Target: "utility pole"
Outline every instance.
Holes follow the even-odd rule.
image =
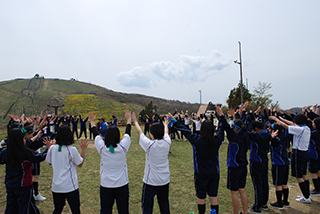
[[[201,90],[198,90],[200,94],[200,106],[202,103],[202,94]]]
[[[237,60],[233,62],[240,65],[240,82],[241,98],[241,104],[243,104],[243,85],[242,70],[242,64],[241,49],[241,43],[242,42],[238,41],[239,47],[239,60],[238,62]]]

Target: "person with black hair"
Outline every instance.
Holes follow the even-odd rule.
[[[296,201],[304,203],[311,203],[312,201],[310,193],[310,186],[309,181],[307,175],[307,164],[309,159],[309,155],[308,151],[311,134],[310,128],[306,125],[307,121],[307,117],[303,114],[298,114],[293,118],[293,122],[285,119],[281,117],[278,118],[274,116],[269,116],[269,119],[273,120],[284,128],[288,130],[288,133],[294,135],[293,140],[293,145],[291,163],[291,175],[296,178],[300,188],[302,195],[297,197]]]
[[[222,124],[223,123],[227,125],[227,122],[220,107],[217,107],[216,110],[217,116],[220,122],[216,135],[214,134],[215,128],[211,120],[205,120],[202,124],[200,129],[199,134],[190,132],[192,131],[187,128],[176,120],[175,120],[171,114],[169,114],[169,118],[173,124],[176,129],[181,131],[191,144],[193,148],[194,172],[194,181],[196,193],[198,200],[198,206],[199,214],[204,214],[206,209],[205,199],[208,193],[211,205],[211,209],[214,209],[219,214],[218,196],[218,191],[220,175],[219,158],[219,149],[224,139],[224,130]]]
[[[68,125],[63,125],[58,128],[56,138],[56,144],[50,147],[48,154],[45,161],[52,165],[53,170],[52,185],[52,190],[54,206],[54,210],[53,213],[56,214],[62,213],[63,209],[65,205],[66,198],[73,214],[80,213],[80,198],[78,180],[76,169],[76,166],[82,167],[85,157],[85,152],[88,145],[89,144],[87,139],[82,139],[80,143],[81,152],[80,155],[76,147],[72,146],[75,142],[73,133]]]
[[[99,131],[100,135],[104,138],[106,134],[108,128],[107,123],[106,123],[104,118],[100,118],[99,121]]]
[[[95,141],[95,145],[98,152],[101,157],[100,172],[100,200],[101,208],[100,213],[112,213],[112,210],[114,202],[116,199],[117,208],[119,214],[129,214],[129,184],[127,162],[127,153],[130,147],[131,143],[131,113],[129,110],[125,110],[125,116],[127,120],[127,124],[125,133],[122,139],[120,139],[120,132],[117,126],[110,126],[107,130],[104,141],[99,134],[97,129],[95,125],[95,116],[91,111],[88,116]]]
[[[84,118],[81,117],[81,115],[79,115],[80,127],[80,133],[79,138],[81,138],[82,134],[83,133],[84,133],[86,140],[87,138],[87,125],[88,117]],[[91,137],[90,138],[91,140]]]
[[[0,153],[0,164],[6,164],[6,172],[5,181],[7,192],[7,202],[6,209],[5,213],[36,213],[36,214],[40,213],[37,207],[36,207],[32,192],[33,191],[32,170],[32,163],[36,162],[40,162],[45,160],[47,154],[47,150],[35,156],[32,151],[25,144],[26,141],[25,136],[25,130],[18,128],[9,128],[8,133],[7,148],[3,149]],[[45,139],[44,142],[49,149],[51,145],[50,139]]]
[[[163,122],[156,122],[151,125],[149,133],[151,139],[147,138],[143,133],[141,129],[139,124],[136,119],[135,113],[133,111],[132,118],[139,136],[139,143],[142,148],[146,153],[145,168],[143,180],[143,187],[141,203],[142,209],[143,214],[151,214],[153,211],[154,197],[157,195],[158,202],[161,214],[170,214],[169,199],[169,190],[170,174],[169,165],[168,154],[170,150],[171,142],[168,129],[169,120],[166,116]]]
[[[228,123],[224,128],[227,133],[227,138],[229,142],[228,148],[227,163],[228,168],[227,183],[227,188],[231,191],[232,199],[233,213],[238,214],[239,210],[239,201],[238,194],[240,193],[241,200],[242,206],[242,213],[247,213],[248,203],[248,198],[245,189],[247,173],[247,164],[248,166],[247,154],[250,144],[250,140],[247,134],[247,128],[245,124],[239,119],[235,119],[232,124],[232,128]]]
[[[145,126],[144,127],[144,134],[147,135],[145,134],[149,133],[150,122],[151,122],[149,116],[146,114],[144,119],[140,114],[139,117],[140,118],[143,123],[144,121]]]
[[[313,180],[314,188],[310,193],[313,196],[320,196],[320,146],[320,117],[313,118],[312,125],[313,128],[311,134],[311,138],[309,150],[310,161],[309,166],[309,171]]]
[[[78,123],[79,119],[76,115],[72,115],[71,117],[72,129],[73,136],[75,132],[76,134],[76,139],[79,139],[78,130]]]
[[[278,141],[271,141],[271,158],[272,166],[271,171],[272,173],[273,183],[275,186],[276,197],[277,201],[273,203],[270,203],[270,206],[283,211],[283,207],[290,207],[290,203],[288,202],[289,190],[288,185],[289,167],[290,163],[287,154],[286,143],[286,139],[284,131],[282,127],[278,124],[271,124],[270,132],[277,132]]]
[[[34,131],[32,125],[28,125],[27,127],[26,125],[24,129],[26,133],[25,139],[26,137],[26,146],[32,150],[34,150],[33,151],[35,155],[39,153],[40,153],[40,149],[44,144],[43,137],[43,132],[42,130],[38,130]],[[32,175],[33,185],[33,190],[34,190],[33,194],[36,201],[43,201],[47,199],[39,192],[39,188],[40,168],[40,163],[38,162],[34,162],[36,163],[33,163]]]

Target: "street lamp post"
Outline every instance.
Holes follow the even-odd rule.
[[[202,103],[202,97],[201,90],[199,90],[200,96],[200,106]]]
[[[243,85],[242,70],[242,64],[241,49],[241,43],[242,42],[238,41],[239,47],[239,60],[238,62],[237,60],[233,62],[240,65],[240,83],[241,99],[241,104],[243,104]]]

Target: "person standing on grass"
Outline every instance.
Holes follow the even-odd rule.
[[[283,132],[283,128],[277,124],[272,124],[270,128],[274,131],[277,131],[279,141],[271,141],[271,156],[272,166],[271,170],[272,174],[273,182],[276,188],[276,197],[277,201],[273,203],[270,203],[270,206],[283,211],[283,207],[290,207],[290,203],[288,202],[289,190],[287,183],[289,174],[289,167],[290,163],[287,154],[285,133]]]
[[[158,202],[161,214],[170,214],[169,199],[169,188],[170,176],[168,155],[171,145],[171,141],[168,129],[169,120],[166,116],[163,122],[156,122],[151,125],[149,133],[151,139],[147,138],[143,133],[136,119],[135,113],[133,113],[132,118],[139,136],[139,143],[140,145],[146,153],[145,168],[143,180],[144,184],[143,185],[142,197],[141,201],[143,214],[151,214],[153,211],[154,197],[157,195]]]
[[[80,213],[80,196],[78,183],[78,179],[76,170],[76,166],[82,167],[84,162],[86,149],[89,143],[87,139],[81,139],[80,144],[81,151],[80,155],[77,148],[71,145],[75,143],[73,133],[68,125],[62,125],[58,130],[55,138],[57,143],[49,148],[48,154],[45,161],[52,165],[53,170],[52,185],[52,190],[54,206],[54,214],[61,214],[65,205],[65,200],[67,199],[69,205],[72,213],[76,214]]]
[[[232,128],[228,123],[224,128],[227,133],[227,138],[229,142],[228,148],[227,161],[228,170],[227,181],[227,188],[231,191],[233,210],[233,214],[239,214],[239,201],[238,194],[240,193],[241,200],[242,206],[242,210],[241,214],[246,214],[248,207],[248,198],[245,189],[247,173],[247,164],[248,166],[247,154],[250,144],[250,140],[247,134],[247,126],[239,119],[235,119],[232,124]]]
[[[80,114],[79,116],[80,124],[80,134],[79,138],[81,138],[82,134],[83,133],[84,133],[86,140],[87,138],[87,125],[88,117],[86,118],[82,118]]]
[[[320,117],[318,117],[313,120],[312,125],[314,129],[312,130],[311,137],[312,142],[310,142],[310,147],[312,144],[313,148],[313,153],[314,155],[311,159],[310,151],[311,149],[309,148],[310,161],[309,166],[309,171],[311,175],[313,181],[314,187],[314,189],[310,192],[312,196],[320,196],[320,170],[319,172],[320,166]]]
[[[176,121],[170,113],[169,118],[173,124],[176,129],[181,131],[186,138],[191,144],[193,148],[194,172],[194,182],[196,191],[196,195],[198,199],[198,206],[199,214],[204,214],[206,209],[205,199],[208,193],[210,199],[211,205],[211,209],[215,209],[216,213],[219,213],[218,197],[217,199],[220,175],[219,158],[219,154],[218,154],[220,146],[224,140],[224,130],[222,124],[228,125],[221,108],[217,107],[216,111],[220,124],[217,131],[216,136],[214,132],[215,128],[212,120],[205,120],[202,124],[199,133],[192,133],[190,129]]]
[[[312,202],[310,194],[310,186],[309,181],[307,175],[307,164],[309,159],[309,155],[308,151],[311,133],[310,128],[306,125],[307,121],[307,117],[302,114],[298,114],[293,118],[293,122],[292,122],[281,117],[278,118],[274,116],[269,116],[269,119],[273,120],[284,128],[288,130],[288,133],[293,135],[293,145],[291,163],[291,172],[292,176],[296,178],[300,188],[302,195],[298,196],[296,200],[297,202],[306,203],[310,203]]]
[[[118,212],[120,214],[129,214],[129,184],[127,162],[127,153],[131,144],[131,113],[129,110],[125,110],[125,116],[127,120],[127,124],[125,133],[122,139],[120,139],[120,132],[117,126],[110,126],[107,130],[104,141],[99,134],[97,129],[95,125],[95,117],[91,111],[89,114],[89,120],[92,127],[92,130],[95,141],[95,145],[98,152],[101,158],[100,169],[100,201],[101,207],[100,214],[111,214],[112,212],[114,201],[116,200]]]
[[[42,153],[36,155],[24,144],[26,143],[25,134],[26,131],[22,128],[15,128],[11,127],[13,128],[9,128],[8,133],[7,148],[1,150],[0,155],[0,164],[6,164],[6,172],[5,181],[7,192],[6,214],[16,213],[21,214],[28,214],[26,213],[38,214],[40,213],[38,208],[36,207],[35,200],[33,196],[33,188],[32,173],[33,163],[44,161],[46,157],[47,150]],[[51,145],[50,139],[44,139],[44,145],[45,143],[49,149]]]

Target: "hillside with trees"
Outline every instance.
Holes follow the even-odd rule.
[[[23,113],[26,115],[38,115],[42,111],[47,111],[54,114],[56,109],[58,114],[64,115],[71,114],[81,114],[86,115],[89,111],[93,111],[99,116],[108,119],[114,111],[121,117],[123,110],[128,108],[138,113],[142,111],[151,101],[156,108],[156,113],[158,114],[183,110],[187,109],[191,112],[198,110],[200,104],[183,102],[176,100],[169,100],[138,94],[132,94],[117,92],[89,83],[77,81],[73,79],[68,80],[56,79],[47,79],[36,74],[32,79],[17,79],[0,82],[0,115],[1,123],[7,121],[6,114],[20,115]]]

